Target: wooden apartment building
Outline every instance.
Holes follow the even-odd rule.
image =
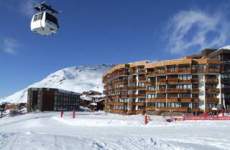
[[[230,109],[230,50],[224,49],[206,49],[197,55],[187,56],[180,59],[155,62],[144,61],[117,65],[111,69],[103,76],[105,100],[105,110],[108,112],[124,114],[142,114],[148,112],[180,112],[184,113],[191,112],[208,112],[214,109]]]

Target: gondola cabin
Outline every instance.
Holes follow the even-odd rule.
[[[44,3],[43,3],[34,7],[37,12],[37,13],[33,15],[31,22],[31,31],[37,33],[41,35],[50,35],[56,33],[58,31],[59,27],[57,16],[57,11],[56,11],[49,6]]]

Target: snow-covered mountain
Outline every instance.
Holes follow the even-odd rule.
[[[28,101],[27,100],[27,89],[31,87],[42,87],[53,88],[57,88],[65,90],[72,91],[80,93],[84,91],[94,90],[97,91],[102,92],[103,90],[102,77],[105,72],[113,66],[111,65],[98,65],[96,66],[89,66],[71,67],[62,69],[55,72],[49,75],[45,78],[44,79],[29,86],[24,89],[17,92],[7,97],[3,98],[0,99],[0,103],[3,102],[19,103]]]

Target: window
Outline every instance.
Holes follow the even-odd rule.
[[[57,25],[58,25],[57,18],[54,16],[48,13],[46,13],[46,20],[50,21]]]
[[[34,18],[34,21],[41,20],[42,20],[43,13],[39,13],[41,14],[36,14]]]

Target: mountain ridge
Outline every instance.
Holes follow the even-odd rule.
[[[91,65],[93,66],[88,65],[74,66],[68,67],[58,70],[53,73],[50,74],[40,81],[34,83],[21,90],[18,91],[6,97],[0,98],[0,103],[6,102],[13,103],[26,103],[27,99],[27,90],[32,87],[37,88],[43,87],[46,88],[55,88],[81,93],[85,91],[93,90],[101,92],[103,92],[103,88],[102,77],[105,72],[113,66],[114,65],[101,64],[103,65]]]

